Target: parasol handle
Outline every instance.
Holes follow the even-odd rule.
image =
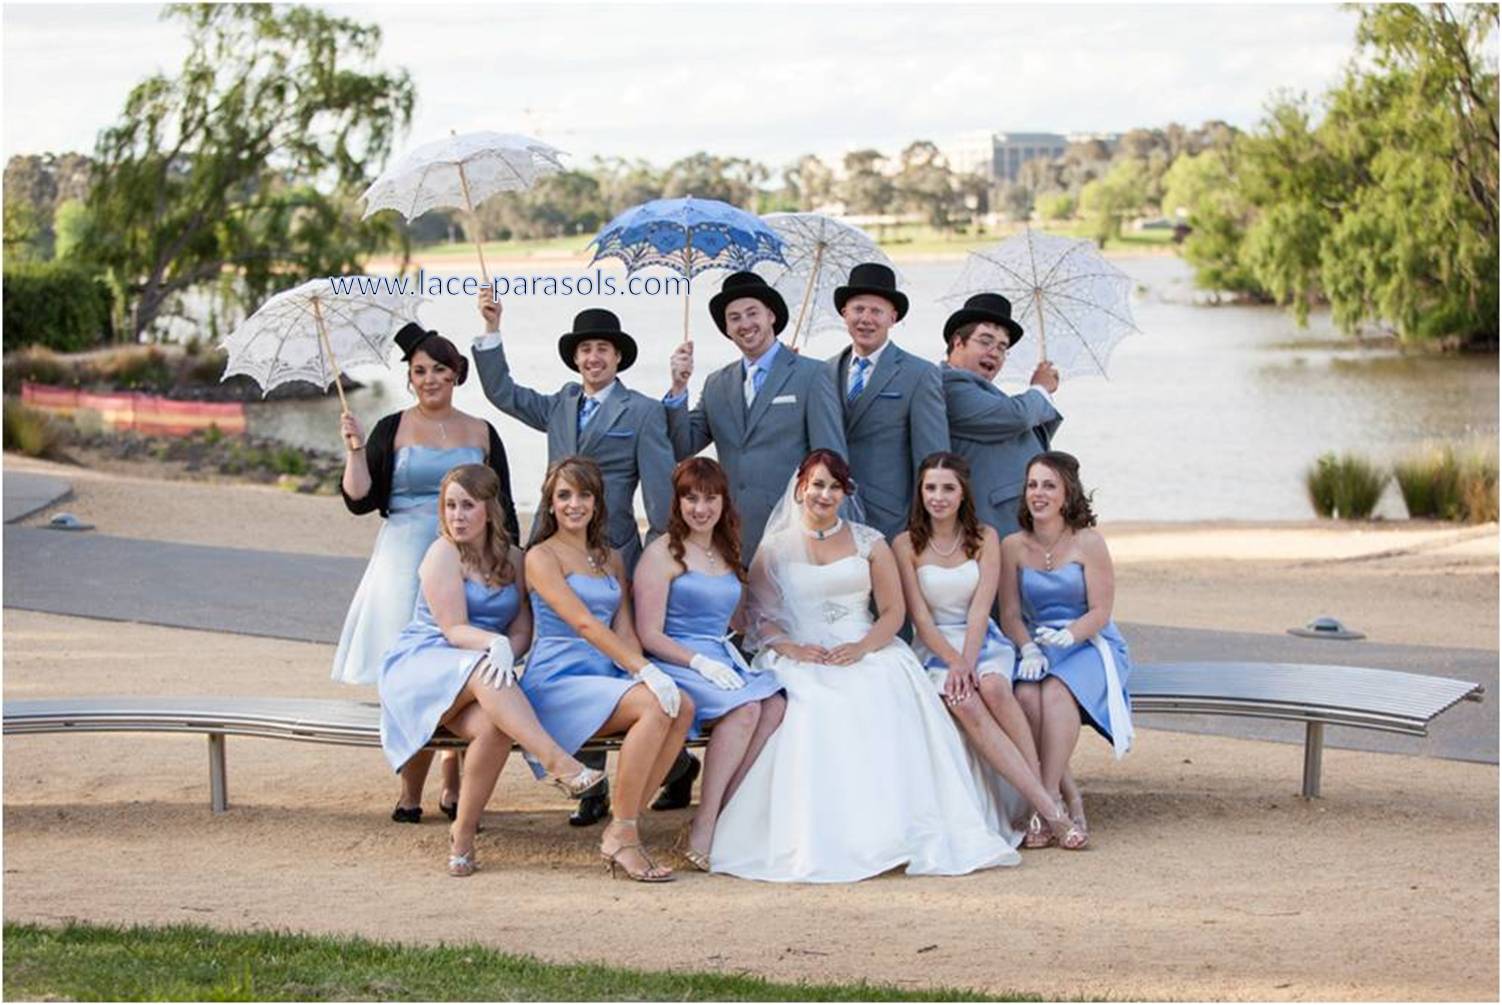
[[[685,268],[686,286],[684,300],[683,331],[683,341],[691,344],[690,325],[690,306],[692,269],[691,265],[693,253],[691,239],[685,255]]]
[[[340,371],[329,340],[327,335],[318,299],[312,299],[316,325],[318,330],[319,336],[334,372],[333,381],[341,403],[341,415],[349,415],[349,409],[340,378]],[[357,438],[351,435],[346,435],[345,440],[347,449],[352,452],[359,449],[362,445]]]
[[[1033,291],[1033,298],[1038,324],[1039,346],[1039,363],[1047,360],[1046,345],[1046,337],[1044,321],[1044,315],[1041,289],[1035,287]]]
[[[810,274],[800,308],[791,347],[796,348],[798,340],[815,285],[816,286],[823,253],[825,246],[822,241],[817,244]]]
[[[472,230],[472,235],[480,265],[482,285],[491,282],[490,274],[484,257],[481,239],[480,224],[471,198],[463,163],[459,163],[458,172],[467,212],[471,220]]]

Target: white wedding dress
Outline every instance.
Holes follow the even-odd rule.
[[[751,879],[790,882],[851,882],[904,866],[909,874],[957,875],[988,867],[1016,865],[1021,859],[1010,843],[987,824],[989,798],[979,790],[962,739],[920,663],[906,644],[896,640],[848,667],[811,664],[781,657],[766,647],[755,660],[756,668],[776,673],[787,692],[787,713],[718,820],[711,852],[712,870]],[[858,553],[825,565],[797,564],[788,578],[788,602],[799,614],[791,641],[828,647],[861,640],[872,627],[869,550],[881,534],[868,527],[851,523]]]

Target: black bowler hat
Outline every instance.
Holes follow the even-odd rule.
[[[598,307],[579,311],[574,320],[572,330],[561,336],[558,345],[560,355],[569,369],[579,372],[574,357],[579,344],[587,340],[598,339],[608,341],[617,348],[622,357],[617,372],[623,372],[633,365],[638,355],[637,345],[632,337],[621,330],[619,320],[613,312]]]
[[[861,263],[852,268],[846,285],[836,288],[833,296],[837,311],[842,311],[845,304],[851,297],[863,294],[875,295],[888,300],[895,307],[899,322],[908,311],[908,300],[906,295],[897,290],[895,274],[891,268],[879,263]]]
[[[944,336],[946,347],[950,346],[953,335],[960,328],[973,322],[987,322],[1004,327],[1010,333],[1010,345],[1015,346],[1025,333],[1023,327],[1012,319],[1012,307],[1010,301],[1002,295],[993,293],[981,293],[969,297],[962,308],[949,316],[944,325]]]
[[[423,329],[420,325],[414,322],[409,322],[400,329],[394,339],[402,351],[401,359],[405,362],[410,360],[421,344],[428,339],[439,335],[436,331]]]
[[[742,271],[731,274],[723,281],[721,291],[712,297],[709,303],[709,311],[719,330],[728,337],[725,316],[725,312],[731,302],[743,298],[754,298],[766,305],[774,314],[773,334],[781,334],[789,319],[789,312],[783,297],[759,275],[749,271]]]

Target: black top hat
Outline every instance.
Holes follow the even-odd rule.
[[[1010,301],[1002,295],[993,293],[981,293],[969,297],[962,308],[949,316],[944,325],[944,340],[948,348],[954,333],[962,326],[975,322],[987,322],[1003,326],[1010,334],[1010,345],[1016,345],[1024,335],[1023,327],[1012,319],[1012,307]]]
[[[895,274],[891,268],[879,263],[861,263],[852,268],[846,285],[836,288],[833,296],[837,311],[842,311],[845,304],[851,297],[862,294],[871,294],[887,299],[895,308],[899,322],[908,311],[908,300],[906,295],[897,290]]]
[[[789,312],[783,297],[759,275],[749,271],[742,271],[731,274],[723,281],[721,291],[713,296],[709,303],[709,311],[721,333],[728,336],[725,319],[725,311],[730,303],[740,298],[754,298],[766,305],[774,314],[773,334],[781,334],[789,319]]]
[[[579,311],[574,320],[572,330],[561,336],[558,345],[560,355],[569,369],[579,372],[574,357],[580,342],[597,338],[610,342],[621,353],[621,360],[617,372],[623,372],[633,365],[638,355],[637,345],[632,337],[621,330],[619,320],[613,312],[598,307]]]
[[[402,351],[401,359],[405,362],[410,360],[423,341],[438,335],[436,331],[426,330],[414,322],[409,322],[401,328],[395,336],[395,340]]]

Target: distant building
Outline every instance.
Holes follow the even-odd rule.
[[[1039,158],[1051,160],[1062,156],[1071,139],[1061,134],[978,131],[962,135],[942,151],[947,159],[951,170],[961,174],[977,173],[993,182],[1016,182],[1024,162]]]

